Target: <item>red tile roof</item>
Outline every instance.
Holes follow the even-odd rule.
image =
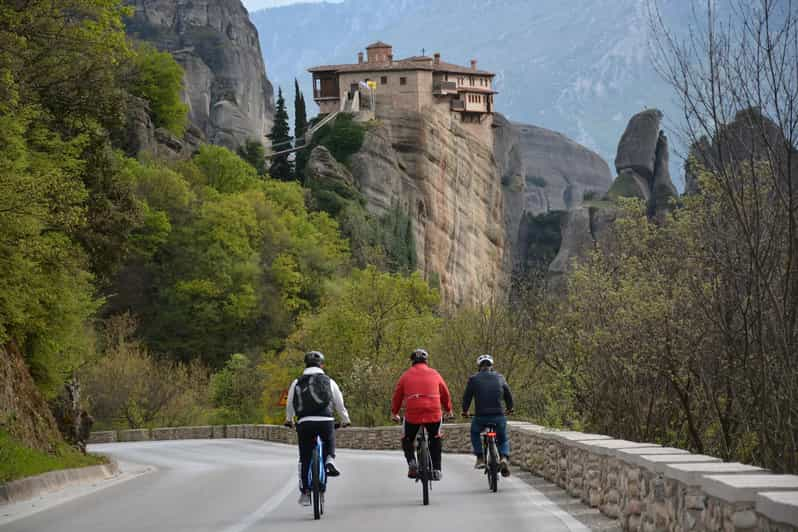
[[[367,46],[366,49],[381,48],[390,48],[393,47],[389,44],[385,43],[381,41],[377,41]]]

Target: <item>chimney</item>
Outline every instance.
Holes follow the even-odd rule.
[[[393,63],[393,54],[388,54],[387,59],[388,57],[388,63],[391,64]]]
[[[357,55],[358,59],[358,64],[362,64],[363,63],[364,55],[362,51],[360,53],[359,51]]]
[[[434,52],[434,64],[436,65],[440,64],[440,56],[441,54],[436,52],[435,54]]]
[[[477,61],[476,59],[472,59],[470,62],[472,71],[473,70],[477,70]]]

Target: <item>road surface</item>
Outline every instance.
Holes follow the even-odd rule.
[[[456,532],[529,531],[580,532],[589,530],[534,488],[518,478],[501,479],[498,494],[488,493],[486,477],[474,470],[471,456],[444,455],[443,481],[434,484],[429,507],[422,507],[420,485],[406,478],[406,468],[400,452],[384,452],[339,450],[337,463],[343,475],[330,481],[322,523],[313,522],[312,509],[297,505],[296,449],[290,446],[247,440],[189,440],[96,445],[90,450],[114,456],[127,471],[148,472],[52,506],[0,526],[0,532],[95,532],[99,531],[234,532],[325,530],[335,532],[406,532],[411,531]]]

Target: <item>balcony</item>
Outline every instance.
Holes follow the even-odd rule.
[[[452,99],[451,102],[451,110],[454,111],[459,111],[464,112],[466,109],[466,104],[464,100],[456,99]]]
[[[436,81],[433,86],[433,94],[437,96],[443,96],[451,94],[457,94],[457,86],[456,82],[452,81]]]
[[[339,99],[340,95],[338,91],[324,91],[316,89],[314,92],[314,100],[322,100]]]

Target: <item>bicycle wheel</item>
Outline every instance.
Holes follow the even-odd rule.
[[[311,478],[312,498],[314,517],[315,520],[320,519],[322,511],[321,494],[321,481],[319,469],[319,465],[320,461],[318,453],[314,452],[311,461]]]
[[[495,439],[491,438],[489,441],[489,458],[487,466],[488,471],[489,489],[493,492],[497,492],[498,484],[499,459]]]
[[[430,454],[426,437],[420,441],[418,453],[418,463],[419,467],[418,472],[419,477],[422,484],[422,497],[423,505],[429,505],[429,493],[432,474]]]

